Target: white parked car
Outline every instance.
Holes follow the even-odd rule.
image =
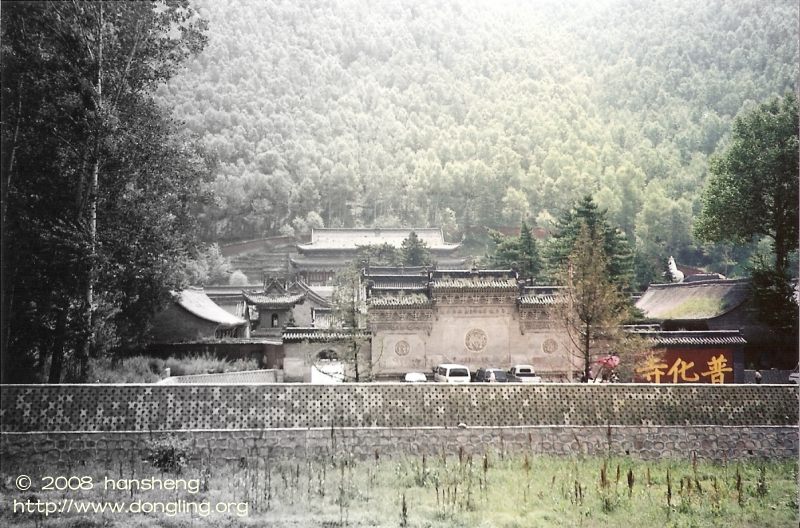
[[[434,370],[434,381],[438,382],[455,383],[470,383],[470,373],[469,368],[463,365],[455,364],[439,364]]]
[[[424,373],[416,372],[411,372],[406,374],[405,373],[404,381],[406,382],[417,383],[426,382],[427,378]]]
[[[541,383],[542,380],[541,377],[536,375],[533,365],[519,364],[513,366],[508,372],[520,379],[522,383]]]

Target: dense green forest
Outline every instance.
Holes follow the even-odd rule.
[[[731,275],[741,271],[755,245],[702,245],[693,237],[692,224],[700,209],[710,155],[725,144],[734,116],[792,88],[798,73],[798,5],[792,0],[695,1],[691,0],[524,1],[302,2],[197,0],[200,14],[209,21],[208,46],[181,74],[159,89],[158,96],[217,159],[216,201],[205,208],[200,219],[205,240],[222,241],[285,233],[305,234],[310,226],[443,226],[451,237],[478,237],[485,227],[532,225],[550,229],[566,208],[589,193],[635,247],[639,282],[658,276],[666,256]]]
[[[365,2],[172,0],[164,2],[8,2],[0,13],[3,265],[0,352],[3,380],[89,380],[91,358],[137,350],[148,337],[150,317],[184,285],[227,282],[233,268],[215,243],[279,234],[305,236],[312,226],[442,226],[450,240],[463,239],[475,265],[516,266],[526,278],[556,281],[584,231],[603,245],[606,263],[593,252],[587,259],[621,290],[640,289],[661,276],[666,257],[728,275],[750,274],[757,289],[756,303],[773,326],[796,336],[796,323],[786,324],[788,310],[797,310],[786,276],[797,272],[797,98],[791,95],[798,72],[798,7],[795,2],[754,0],[694,2],[687,0]],[[417,265],[428,259],[411,237],[395,258]],[[500,235],[521,226],[521,236]]]

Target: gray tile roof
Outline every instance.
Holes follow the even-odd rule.
[[[431,299],[424,293],[409,293],[400,292],[392,294],[386,293],[369,298],[369,304],[374,307],[389,307],[428,306],[432,305]]]
[[[248,303],[260,306],[287,307],[291,307],[303,301],[306,295],[302,294],[272,293],[255,292],[243,292],[243,294]]]
[[[520,305],[552,305],[558,303],[558,298],[556,295],[540,294],[527,294],[520,297]]]
[[[476,277],[450,277],[446,278],[435,278],[433,282],[433,290],[454,289],[483,290],[492,290],[496,289],[503,290],[518,290],[518,285],[516,279],[512,278]]]
[[[665,284],[652,284],[636,303],[636,307],[643,311],[646,318],[654,320],[702,320],[715,318],[729,312],[744,303],[749,295],[749,280],[719,280],[683,283]]]
[[[350,265],[350,261],[346,256],[338,259],[324,259],[316,258],[290,257],[289,260],[292,267],[299,270],[314,270],[335,271]]]
[[[369,281],[371,289],[375,290],[378,289],[385,290],[383,289],[426,290],[428,286],[428,276],[385,275],[379,276],[370,275],[365,277]]]
[[[171,292],[176,303],[183,308],[194,315],[202,319],[219,324],[221,326],[230,328],[247,324],[247,321],[228,312],[211,300],[205,293],[202,288],[189,288],[176,292]]]
[[[728,331],[723,331],[633,331],[632,333],[649,341],[657,345],[673,346],[678,345],[741,345],[746,344],[746,340],[742,337],[738,331]]]
[[[398,275],[407,276],[427,276],[430,267],[420,266],[375,266],[371,265],[366,269],[366,274],[372,277],[385,276],[394,276]]]
[[[322,306],[330,306],[334,288],[333,286],[311,286],[301,280],[299,280],[290,285],[289,290],[291,293],[304,294],[306,298]]]
[[[449,244],[445,242],[441,228],[365,228],[339,229],[323,228],[321,229],[312,229],[311,242],[307,244],[299,244],[298,249],[302,250],[325,249],[356,249],[360,246],[388,244],[397,248],[401,247],[403,241],[408,238],[411,232],[415,232],[421,241],[425,242],[431,250],[455,250],[461,244]]]
[[[335,329],[308,327],[288,327],[283,330],[282,337],[284,342],[292,342],[308,340],[309,341],[333,341],[356,338],[365,338],[368,336],[362,330],[346,329]]]

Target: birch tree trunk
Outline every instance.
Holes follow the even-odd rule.
[[[97,211],[99,184],[100,148],[102,126],[98,126],[96,132],[93,163],[88,196],[88,230],[90,251],[85,298],[86,309],[85,316],[85,322],[88,333],[82,347],[79,360],[79,375],[82,380],[86,379],[88,367],[88,359],[94,345],[95,337],[93,323],[94,287],[96,272]],[[103,6],[101,1],[99,7],[97,74],[95,92],[95,105],[98,118],[98,124],[102,123],[103,101],[103,85],[102,81],[103,61]]]

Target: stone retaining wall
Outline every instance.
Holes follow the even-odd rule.
[[[5,465],[26,462],[73,465],[95,461],[146,457],[148,446],[165,436],[189,445],[189,453],[221,460],[236,460],[246,457],[322,456],[349,451],[360,457],[403,454],[503,451],[519,451],[564,455],[613,453],[647,459],[696,455],[717,460],[753,457],[778,458],[798,456],[798,387],[782,385],[717,386],[703,385],[472,384],[466,386],[386,383],[319,386],[298,384],[204,385],[9,385],[0,387],[2,429],[0,451]]]
[[[639,459],[686,458],[695,453],[700,459],[727,460],[746,458],[798,458],[798,428],[783,426],[746,427],[674,426],[535,426],[530,427],[420,428],[376,428],[233,430],[204,430],[151,433],[139,432],[87,432],[3,433],[0,449],[7,471],[14,465],[29,466],[35,462],[45,467],[90,465],[100,462],[112,467],[121,461],[145,459],[150,445],[165,439],[187,447],[193,458],[210,458],[215,462],[233,462],[252,457],[281,459],[291,457],[322,458],[333,454],[350,453],[359,458],[372,458],[376,452],[382,457],[457,454],[461,448],[465,454],[480,454],[490,451],[574,456],[579,454],[600,455],[629,455]]]

